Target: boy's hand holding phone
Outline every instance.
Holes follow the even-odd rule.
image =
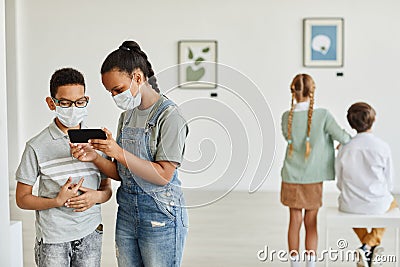
[[[90,145],[90,144],[85,143],[75,144],[70,143],[71,153],[73,157],[81,161],[86,162],[92,162],[96,160],[99,155]]]

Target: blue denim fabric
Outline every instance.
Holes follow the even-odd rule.
[[[35,247],[35,262],[38,267],[100,267],[103,230],[96,230],[87,236],[77,240],[61,243],[43,243],[42,240],[36,240]]]
[[[121,185],[118,189],[117,196],[118,210],[116,228],[116,249],[118,266],[123,267],[145,266],[152,267],[167,267],[180,266],[185,242],[188,230],[188,217],[177,171],[175,171],[172,179],[167,185],[161,186],[150,183],[132,173],[129,169],[117,162],[119,174],[121,178]],[[159,116],[168,106],[174,103],[168,100],[155,107],[155,111],[147,123],[146,128],[136,128],[124,126],[131,120],[132,111],[128,111],[125,122],[121,130],[121,134],[117,139],[118,144],[131,153],[145,160],[153,161],[154,157],[150,152],[150,139],[151,127],[154,126]]]

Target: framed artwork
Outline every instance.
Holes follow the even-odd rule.
[[[344,22],[343,18],[305,18],[303,21],[303,65],[306,67],[343,67],[343,30]]]
[[[217,41],[213,40],[184,40],[178,42],[178,65],[179,63],[178,77],[179,87],[182,88],[205,89],[213,89],[217,87]]]

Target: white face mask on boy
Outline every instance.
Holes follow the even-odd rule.
[[[130,86],[127,90],[117,95],[113,96],[113,99],[116,104],[120,109],[124,110],[128,110],[133,109],[141,104],[141,94],[140,90],[141,86],[139,86],[138,92],[135,97],[132,94],[130,89],[131,89],[133,81],[133,78],[130,85]]]
[[[59,106],[56,106],[56,115],[59,120],[64,126],[69,128],[74,127],[80,124],[87,115],[87,107],[78,108],[73,106],[67,108],[63,108]]]

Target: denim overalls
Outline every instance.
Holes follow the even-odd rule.
[[[117,191],[118,210],[116,228],[116,250],[118,266],[129,267],[143,266],[150,267],[167,267],[180,266],[186,237],[188,229],[188,217],[178,177],[177,170],[173,173],[173,177],[167,185],[161,186],[150,183],[132,173],[128,168],[117,162],[118,171],[121,178],[121,185]],[[132,117],[133,109],[126,112],[121,132],[117,139],[118,144],[127,151],[145,160],[154,161],[154,156],[152,152],[150,139],[152,128],[156,124],[159,117],[168,107],[175,104],[170,100],[160,100],[155,105],[149,115],[145,128],[135,128],[127,126]]]

